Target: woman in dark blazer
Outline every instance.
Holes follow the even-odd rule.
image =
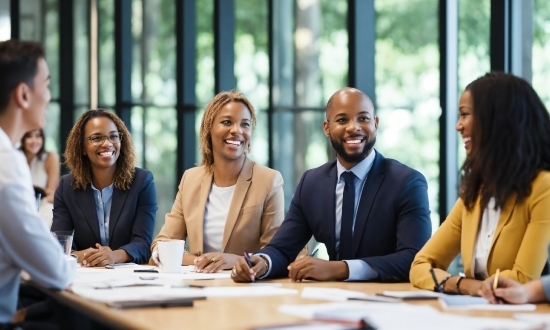
[[[70,132],[64,157],[71,173],[62,177],[55,194],[54,203],[52,231],[67,231],[74,230],[73,253],[77,255],[79,262],[86,266],[103,266],[110,264],[126,262],[145,263],[149,259],[157,205],[155,187],[152,174],[146,170],[135,167],[135,153],[132,138],[124,123],[114,114],[104,109],[88,110],[83,114]]]

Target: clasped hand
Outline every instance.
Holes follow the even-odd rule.
[[[217,272],[221,270],[231,269],[239,258],[237,255],[219,252],[210,252],[195,258],[193,262],[195,271],[199,272],[208,273],[213,273]]]
[[[346,263],[342,261],[328,261],[309,256],[304,256],[299,258],[288,266],[289,277],[292,282],[301,281],[307,279],[322,281],[335,280],[341,280],[349,277],[349,271]],[[235,265],[235,275],[231,278],[236,282],[250,282],[264,275],[267,269],[262,258],[252,255],[250,258],[253,267],[249,268],[244,258],[241,256]]]
[[[112,251],[110,247],[106,246],[103,246],[96,242],[96,248],[90,248],[83,250],[79,251],[75,251],[72,253],[78,256],[78,262],[81,262],[82,266],[94,267],[97,266],[104,266],[109,264],[113,264],[118,262],[115,251]]]

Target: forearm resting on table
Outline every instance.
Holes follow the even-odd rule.
[[[453,276],[447,280],[444,285],[443,290],[449,293],[460,293],[458,294],[477,296],[479,291],[481,287],[482,281],[477,280],[469,278],[462,278],[462,281],[460,276]],[[459,285],[457,288],[457,284],[460,279]]]

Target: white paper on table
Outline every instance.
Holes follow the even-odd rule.
[[[485,299],[481,297],[477,297],[457,295],[445,295],[441,297],[440,296],[439,301],[443,308],[451,310],[473,310],[496,311],[532,311],[536,310],[536,305],[532,304],[491,304]]]
[[[538,329],[546,329],[546,330],[550,329],[550,314],[546,313],[517,313],[513,315],[515,319],[527,322],[531,324]]]
[[[414,305],[402,303],[396,304],[355,302],[343,302],[339,303],[313,304],[307,305],[281,305],[278,310],[279,312],[309,319],[339,319],[355,321],[363,319],[378,329],[454,329],[458,330],[471,329],[532,329],[531,325],[526,322],[511,319],[480,317],[472,317],[442,313],[430,306],[424,305]]]
[[[202,290],[205,296],[210,297],[233,297],[256,296],[265,296],[288,295],[294,295],[298,293],[298,290],[293,289],[289,289],[273,286],[264,286],[242,285],[244,286],[220,287],[207,287]]]
[[[337,288],[315,287],[305,287],[302,291],[301,297],[309,299],[320,299],[334,301],[346,301],[352,298],[360,299],[369,301],[380,302],[388,302],[395,303],[400,301],[398,299],[373,295],[369,295],[359,291],[346,290]]]
[[[139,278],[139,276],[145,276],[158,278],[162,278],[173,281],[190,280],[230,279],[230,271],[223,271],[215,273],[199,273],[192,271],[193,266],[182,266],[182,270],[181,273],[163,273],[156,267],[148,265],[128,265],[123,267],[116,267],[113,269],[107,269],[103,267],[82,267],[78,268],[73,283],[99,282],[106,281],[110,281],[120,279],[135,278]],[[147,270],[145,269],[157,270],[159,273],[135,273],[134,270]]]
[[[76,294],[91,300],[108,303],[132,300],[158,300],[174,298],[198,298],[205,297],[202,289],[179,288],[175,288],[168,286],[163,286],[157,287],[153,286],[145,287],[125,287],[110,289],[96,289],[80,286],[74,286],[70,289]]]
[[[384,296],[405,299],[418,299],[437,298],[443,295],[443,293],[436,292],[424,290],[411,290],[409,291],[384,291],[383,294]]]

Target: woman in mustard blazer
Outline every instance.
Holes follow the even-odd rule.
[[[157,262],[156,243],[163,239],[185,239],[189,248],[182,261],[183,265],[194,265],[198,271],[212,272],[232,268],[237,259],[245,252],[254,252],[266,245],[279,227],[284,217],[283,179],[279,172],[268,168],[254,162],[247,157],[250,147],[250,139],[256,120],[254,107],[243,94],[233,91],[217,94],[205,109],[200,128],[202,165],[188,170],[183,175],[171,212],[166,215],[165,223],[152,245],[153,261]]]
[[[456,128],[462,137],[467,157],[461,169],[460,197],[445,221],[434,235],[417,254],[411,267],[410,278],[412,284],[423,289],[434,289],[435,282],[430,270],[431,268],[442,291],[461,294],[478,295],[483,280],[501,270],[499,275],[524,283],[540,276],[547,259],[546,247],[550,239],[550,119],[548,112],[533,88],[524,80],[509,74],[499,73],[489,73],[468,85],[459,100],[459,117]],[[465,276],[452,276],[446,270],[452,261],[460,252],[463,260]]]

